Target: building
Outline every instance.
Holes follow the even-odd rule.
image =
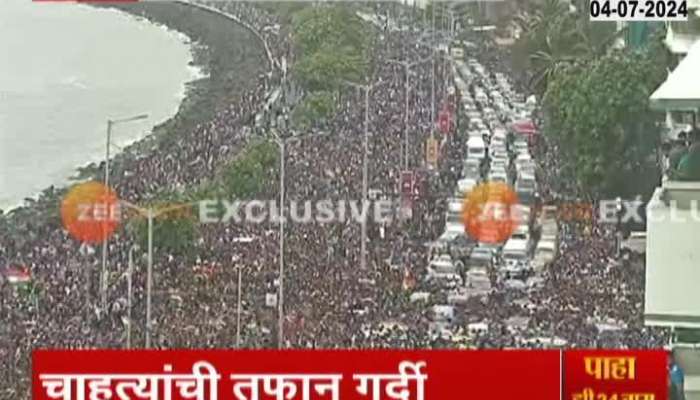
[[[685,384],[686,400],[700,400],[700,289],[700,242],[700,181],[676,181],[671,178],[663,181],[661,186],[656,189],[647,207],[646,278],[644,314],[646,325],[671,327],[676,333],[683,330],[683,335],[676,335],[672,347],[676,360],[686,375]],[[663,111],[680,111],[696,115],[700,107],[700,80],[697,75],[700,70],[700,39],[685,50],[685,56],[668,78],[650,97],[651,107]]]
[[[666,44],[672,53],[676,54],[681,58],[687,54],[690,48],[700,37],[700,0],[687,0],[688,12],[688,21],[675,21],[667,23]]]

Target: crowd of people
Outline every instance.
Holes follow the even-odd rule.
[[[428,262],[425,242],[435,239],[442,228],[445,207],[435,194],[452,184],[443,178],[459,158],[460,142],[447,142],[442,152],[439,171],[426,171],[431,188],[414,202],[413,218],[383,226],[369,224],[366,268],[360,268],[361,225],[353,221],[321,224],[288,223],[284,241],[284,347],[331,348],[365,347],[420,348],[446,347],[452,344],[429,334],[430,317],[424,307],[409,303],[406,276],[421,277]],[[70,237],[55,218],[39,223],[24,219],[20,230],[0,230],[0,263],[21,262],[30,268],[35,289],[29,296],[6,282],[0,284],[0,381],[0,398],[27,398],[30,385],[30,356],[32,348],[125,348],[127,328],[132,330],[132,346],[144,346],[146,269],[143,249],[137,250],[133,284],[132,321],[127,320],[127,258],[135,239],[122,230],[109,240],[106,310],[100,307],[100,248],[84,246]],[[152,346],[159,348],[236,347],[238,273],[242,275],[241,347],[253,348],[277,346],[279,231],[275,223],[252,225],[217,223],[199,225],[195,246],[188,258],[157,250],[154,268]],[[570,346],[614,346],[647,347],[663,345],[664,334],[642,326],[643,265],[632,265],[614,258],[610,229],[592,223],[585,231],[582,224],[565,224],[562,254],[551,267],[541,291],[517,296],[498,289],[483,302],[470,303],[461,310],[463,320],[489,320],[491,328],[472,342],[477,347],[518,347],[538,345],[524,340],[533,336],[564,338]],[[382,82],[382,87],[369,93],[369,189],[392,200],[400,197],[404,128],[409,130],[409,169],[424,169],[424,145],[431,132],[431,93],[434,84],[437,103],[445,98],[449,68],[445,57],[437,55],[433,82],[430,61],[412,67],[408,105],[408,124],[405,120],[405,69],[387,60],[421,60],[433,54],[430,49],[415,45],[420,33],[380,31],[376,46],[374,83]],[[121,197],[133,202],[145,201],[160,191],[181,191],[207,181],[251,141],[255,119],[273,86],[262,77],[253,90],[221,111],[212,120],[145,154],[127,156],[113,169],[112,184]],[[334,117],[312,131],[326,133],[289,141],[286,151],[286,195],[289,200],[361,199],[364,143],[364,91],[348,88]],[[273,27],[280,25],[271,15],[248,3],[213,2],[261,31],[277,59],[291,56],[288,37]],[[271,170],[258,198],[275,199],[280,171]],[[614,343],[605,342],[595,324],[612,322],[623,327]],[[543,172],[555,158],[551,151],[539,152]],[[514,317],[529,318],[520,331],[510,329],[508,322]],[[284,137],[300,132],[277,132]],[[544,179],[551,186],[557,176]]]

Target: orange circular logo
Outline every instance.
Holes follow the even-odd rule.
[[[491,243],[502,243],[508,240],[521,221],[518,211],[518,196],[508,185],[502,182],[486,182],[475,186],[465,197],[463,202],[462,213],[463,220],[466,230],[470,236],[480,242]]]
[[[89,182],[75,185],[63,199],[61,207],[61,215],[63,224],[70,234],[80,241],[94,243],[100,242],[109,237],[117,228],[121,218],[118,198],[115,192],[101,183],[95,182]]]

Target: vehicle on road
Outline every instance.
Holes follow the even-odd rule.
[[[462,179],[458,181],[456,190],[455,197],[459,198],[463,198],[470,193],[473,188],[477,185],[478,181],[475,179]]]
[[[451,256],[448,254],[442,254],[433,259],[428,267],[429,271],[433,271],[438,274],[458,274],[459,270],[461,264],[454,263]]]
[[[455,60],[462,60],[464,57],[464,51],[462,47],[460,46],[454,46],[450,49],[450,53],[451,57]]]
[[[425,278],[426,282],[430,283],[434,283],[443,288],[452,289],[458,287],[463,286],[463,281],[462,277],[458,274],[442,273],[438,273],[428,269],[428,272]]]
[[[544,205],[541,209],[539,214],[537,218],[537,225],[542,226],[549,223],[553,223],[556,225],[558,210],[557,206],[553,205]]]
[[[502,169],[491,169],[488,176],[488,180],[492,182],[498,182],[509,183],[508,175],[505,169],[505,165],[504,164]]]
[[[536,181],[535,181],[534,177],[528,176],[520,173],[515,185],[515,191],[518,196],[519,201],[524,204],[531,204],[534,202],[537,191]]]
[[[450,305],[466,305],[468,301],[469,297],[468,291],[464,288],[457,288],[448,292],[447,297],[447,303]]]
[[[486,267],[473,267],[466,271],[465,287],[469,296],[476,296],[488,294],[492,289],[492,282]]]
[[[462,178],[467,179],[472,179],[478,181],[481,179],[481,170],[482,160],[477,158],[468,158],[464,160],[463,165],[462,174]]]
[[[518,238],[512,238],[507,241],[502,250],[502,259],[506,262],[525,262],[529,259],[530,251],[530,247],[529,240]]]
[[[556,242],[550,239],[540,239],[535,249],[533,258],[532,263],[533,268],[536,273],[543,271],[556,257],[558,253],[558,246]]]
[[[473,249],[469,257],[469,260],[467,266],[470,269],[476,267],[489,267],[493,265],[494,257],[495,257],[494,252],[491,248],[484,247],[480,245]]]
[[[463,198],[450,198],[448,201],[446,214],[445,219],[445,233],[455,233],[455,235],[464,234],[464,225],[462,216],[463,202]]]

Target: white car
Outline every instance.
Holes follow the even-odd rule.
[[[481,160],[476,158],[468,158],[464,160],[463,165],[462,174],[462,178],[468,179],[472,179],[478,181],[481,177]]]
[[[468,301],[469,297],[467,291],[463,289],[458,288],[448,292],[447,299],[447,303],[451,305],[466,305]]]
[[[483,141],[483,136],[480,131],[468,131],[468,135],[467,140],[469,140],[473,138],[476,138]],[[469,153],[466,155],[471,158],[476,158],[477,156],[473,155],[469,155]],[[480,156],[480,155],[478,156],[479,158]]]
[[[497,169],[489,172],[488,179],[492,182],[499,182],[508,183],[508,179],[506,171],[502,169]]]
[[[470,158],[482,159],[486,158],[487,154],[487,147],[482,137],[470,134],[466,144],[467,146],[467,156]]]
[[[526,283],[521,280],[517,279],[509,279],[504,282],[505,289],[506,288],[510,290],[523,290],[527,289],[527,287]]]
[[[515,205],[510,208],[510,217],[515,221],[517,221],[518,225],[525,225],[529,226],[531,219],[531,208],[527,205],[519,203]]]
[[[470,267],[466,274],[466,287],[471,291],[479,291],[486,292],[492,289],[491,281],[490,277],[486,268],[481,266],[474,267]]]
[[[516,180],[515,186],[515,190],[519,197],[521,201],[526,203],[532,200],[532,196],[534,196],[537,191],[536,181],[533,179],[523,179],[522,177]]]
[[[457,198],[453,198],[448,201],[446,216],[445,219],[445,233],[464,234],[464,225],[462,219],[462,210],[463,206],[462,199]]]
[[[555,259],[558,252],[558,247],[557,242],[553,240],[541,239],[538,243],[535,251],[532,264],[535,271],[538,272],[542,271],[547,265]]]
[[[516,158],[516,163],[528,163],[534,161],[529,153],[529,150],[525,151],[521,149],[520,148],[518,154]]]
[[[513,141],[513,152],[517,154],[525,154],[525,153],[529,154],[529,150],[527,142],[521,139],[520,139]]]
[[[493,136],[502,138],[505,141],[507,137],[507,131],[505,128],[501,127],[496,127],[498,128],[493,129]]]
[[[450,288],[454,288],[458,287],[463,286],[463,281],[462,277],[458,274],[442,273],[438,273],[428,268],[428,272],[425,278],[427,282],[434,282],[443,287]]]
[[[516,161],[516,167],[519,177],[523,177],[526,179],[530,179],[535,180],[535,174],[536,168],[534,162],[526,163],[522,162],[518,163]]]
[[[490,157],[492,161],[494,160],[498,160],[504,162],[504,163],[508,163],[509,159],[509,157],[505,147],[496,143],[497,144],[492,144],[490,147]]]
[[[454,274],[458,273],[457,266],[453,262],[451,257],[447,254],[442,254],[437,257],[431,261],[429,266],[429,270],[433,271],[439,274]]]
[[[493,262],[494,254],[492,250],[488,248],[482,247],[477,247],[472,250],[469,259],[469,267],[470,269],[476,266],[484,266],[489,265]]]
[[[529,259],[530,241],[518,238],[510,238],[506,243],[503,248],[502,253],[502,257],[503,261],[507,263],[511,260],[515,262],[524,262]]]
[[[456,197],[460,198],[464,198],[477,184],[477,179],[462,179],[458,181],[457,186],[456,193]]]
[[[506,279],[524,279],[531,268],[528,262],[524,262],[511,260],[507,260],[503,268],[499,271],[502,277]]]
[[[493,174],[501,175],[502,174],[507,176],[507,161],[506,159],[495,157],[497,158],[492,158],[491,161],[489,171],[489,176]]]
[[[530,238],[529,226],[525,223],[520,223],[515,229],[511,235],[511,239],[523,240],[527,242],[529,242]]]

